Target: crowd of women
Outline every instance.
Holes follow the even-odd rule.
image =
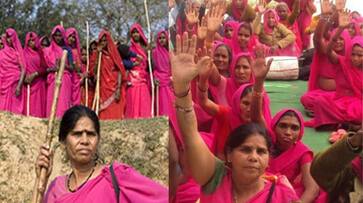
[[[169,113],[172,130],[170,157],[171,191],[175,202],[222,202],[349,202],[363,199],[356,182],[362,184],[362,157],[358,155],[362,148],[362,130],[349,136],[344,132],[335,137],[336,145],[329,151],[318,156],[302,141],[305,126],[333,130],[343,129],[355,131],[362,129],[363,51],[363,19],[358,12],[351,12],[345,8],[345,0],[337,0],[334,5],[326,0],[321,1],[321,14],[311,19],[316,9],[313,0],[297,0],[261,1],[255,6],[248,5],[247,0],[217,1],[190,1],[175,2],[170,12],[172,26],[170,30],[175,34],[170,36],[175,48],[170,58],[171,61],[174,97],[174,109]],[[264,81],[272,61],[265,62],[267,56],[300,56],[310,45],[311,33],[314,33],[313,41],[315,49],[308,84],[308,90],[301,98],[301,103],[312,120],[304,121],[302,113],[295,109],[282,109],[271,116],[269,96],[264,88]],[[344,155],[343,161],[332,162],[339,151]]]
[[[73,28],[66,29],[59,25],[54,27],[49,37],[45,36],[40,37],[34,32],[27,32],[23,47],[15,30],[11,28],[7,28],[1,39],[0,62],[0,110],[42,118],[49,117],[53,98],[56,74],[59,68],[63,50],[67,50],[66,68],[63,75],[56,114],[60,118],[68,108],[79,104],[83,104],[91,107],[95,101],[94,97],[99,96],[99,115],[101,119],[119,119],[128,118],[151,117],[151,84],[148,67],[148,50],[152,51],[155,78],[159,81],[160,89],[160,94],[164,94],[163,87],[169,85],[170,67],[168,63],[168,32],[160,31],[157,36],[156,46],[153,50],[143,32],[142,27],[138,24],[134,24],[129,31],[131,38],[129,45],[116,43],[107,30],[101,30],[97,40],[90,42],[89,57],[89,65],[87,69],[87,51],[86,46],[82,46],[77,30]],[[95,89],[98,79],[100,90],[98,96]],[[101,67],[99,77],[97,73],[97,67]],[[87,96],[86,102],[86,81],[88,85]]]

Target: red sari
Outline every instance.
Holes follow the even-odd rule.
[[[102,50],[101,66],[100,77],[100,100],[99,115],[100,119],[124,119],[125,97],[125,70],[120,56],[109,32],[104,30],[103,29],[99,35],[98,40],[105,36],[107,41],[107,47]],[[120,100],[118,101],[115,99],[118,81],[117,80],[120,73],[122,79],[121,83],[120,92]],[[92,56],[90,62],[90,67],[95,67],[97,63],[98,59],[98,55],[95,51]]]

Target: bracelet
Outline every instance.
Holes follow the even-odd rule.
[[[175,103],[174,102],[174,106],[177,111],[184,113],[189,113],[193,111],[194,110],[193,105],[189,107],[182,107],[178,105]]]
[[[351,151],[355,153],[359,153],[362,149],[362,147],[360,146],[352,147],[354,146],[350,143],[349,138],[350,137],[355,134],[353,133],[355,132],[349,132],[347,137],[346,138],[346,143],[348,147]]]
[[[188,89],[186,89],[188,90],[182,93],[178,94],[174,91],[174,93],[175,97],[179,98],[183,98],[189,95],[190,91],[190,85]]]
[[[198,90],[203,93],[206,93],[208,91],[208,87],[206,90],[204,90],[201,88],[200,87],[198,84]]]
[[[263,95],[264,91],[260,92],[256,91],[253,91],[252,94],[252,96],[259,97],[261,97]]]

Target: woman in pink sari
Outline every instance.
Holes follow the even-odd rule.
[[[23,51],[22,47],[15,30],[11,28],[8,28],[5,33],[4,45],[4,49],[1,50],[0,65],[0,104],[0,110],[8,111],[17,114],[22,114],[24,109],[25,91],[23,84],[25,76],[25,67],[26,67],[24,59]]]
[[[259,37],[259,41],[269,47],[270,49],[269,51],[271,56],[300,56],[301,51],[297,45],[296,40],[296,35],[290,30],[281,23],[279,23],[279,19],[278,15],[274,9],[269,9],[264,12],[263,28],[261,28],[261,24],[260,22],[262,13],[260,11],[253,24],[253,29],[255,33]]]
[[[240,22],[244,21],[245,22],[250,23],[255,19],[256,15],[252,7],[248,4],[248,0],[232,0],[232,2],[228,5],[227,12],[234,20]]]
[[[107,203],[122,202],[136,203],[143,202],[151,202],[160,203],[168,201],[168,193],[167,189],[150,179],[143,176],[131,167],[124,164],[115,162],[110,165],[103,165],[97,162],[97,150],[101,137],[99,120],[95,112],[84,106],[77,105],[66,111],[61,121],[59,135],[59,140],[65,147],[67,155],[69,158],[72,171],[69,175],[59,176],[54,179],[50,184],[42,202],[49,203],[88,202],[103,202]],[[36,163],[36,173],[39,178],[39,172],[41,167],[45,168],[49,177],[52,167],[52,158],[49,148],[43,145],[40,150]]]
[[[68,56],[66,61],[66,65],[62,79],[62,83],[58,97],[59,101],[56,110],[56,117],[58,118],[62,117],[65,111],[72,106],[72,80],[73,62],[71,50],[66,46],[65,41],[65,31],[63,27],[58,25],[53,28],[51,35],[51,45],[44,49],[44,55],[47,67],[48,76],[47,77],[47,95],[46,116],[49,117],[53,100],[54,91],[55,83],[55,72],[59,69],[58,65],[59,66],[62,55],[63,50],[68,50]]]
[[[45,117],[46,105],[46,78],[45,80],[46,68],[43,50],[41,49],[39,39],[36,33],[32,32],[28,32],[26,36],[25,44],[24,49],[24,57],[26,65],[26,76],[25,83],[29,85],[30,91],[29,100],[29,104],[26,98],[24,108],[24,114],[27,115],[27,105],[29,105],[29,113],[30,116],[38,117],[43,118]]]
[[[314,36],[314,43],[315,49],[313,59],[310,70],[310,74],[308,84],[308,90],[301,98],[301,102],[309,115],[314,115],[313,109],[317,108],[321,105],[319,101],[322,95],[333,98],[335,94],[336,87],[336,83],[335,81],[337,70],[340,69],[340,65],[332,63],[329,59],[327,53],[327,48],[328,40],[324,36],[329,29],[328,25],[325,18],[320,20]],[[347,31],[343,31],[337,39],[333,41],[332,48],[336,53],[340,55],[344,55],[346,47],[350,40],[350,37]],[[332,36],[338,31],[336,30],[330,35]]]
[[[349,25],[349,19],[345,22],[341,22],[337,31],[328,46],[328,54],[331,62],[335,64],[339,63],[341,67],[337,70],[336,79],[336,92],[333,98],[329,97],[321,97],[319,108],[317,107],[313,109],[314,113],[314,119],[308,122],[309,126],[317,127],[325,125],[337,126],[346,122],[353,124],[360,124],[362,120],[362,92],[363,88],[362,84],[363,80],[363,72],[362,68],[363,60],[363,36],[358,36],[347,42],[345,56],[341,56],[334,52],[332,48],[332,41],[336,40],[347,26]],[[339,14],[342,15],[349,15],[347,14]]]
[[[126,112],[125,114],[126,118],[146,118],[151,116],[151,108],[150,79],[148,71],[148,60],[146,50],[144,50],[148,48],[148,44],[147,39],[142,31],[142,27],[138,24],[133,24],[130,29],[131,39],[131,43],[130,50],[143,57],[143,59],[138,66],[134,66],[130,71],[128,75],[128,79],[131,84],[127,89],[126,96]]]
[[[81,88],[80,90],[81,74],[86,70],[82,70],[81,53],[81,48],[79,36],[77,30],[74,28],[68,28],[66,31],[66,43],[72,50],[73,61],[75,70],[72,73],[72,105],[76,105],[80,104],[81,98]]]
[[[196,119],[192,104],[192,100],[189,87],[191,82],[198,74],[199,70],[193,60],[195,54],[196,40],[194,36],[190,41],[185,33],[182,40],[177,35],[176,48],[176,53],[171,55],[173,83],[176,96],[175,106],[179,124],[183,137],[184,141],[188,147],[186,149],[186,156],[192,176],[199,185],[203,186],[201,199],[201,203],[208,202],[222,203],[243,202],[292,202],[298,200],[298,198],[293,190],[281,182],[277,177],[273,180],[264,178],[264,174],[268,164],[270,143],[264,129],[255,124],[250,124],[241,126],[233,131],[229,137],[225,150],[228,167],[220,160],[212,154],[202,140],[198,132],[197,127]],[[178,47],[183,44],[183,47]]]
[[[158,94],[159,110],[158,115],[168,115],[171,113],[172,103],[174,97],[172,93],[171,84],[171,70],[169,58],[168,45],[168,35],[167,31],[160,31],[157,35],[156,48],[153,50],[152,54],[154,69],[154,76],[157,81]]]

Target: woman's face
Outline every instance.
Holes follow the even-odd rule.
[[[213,56],[214,63],[220,72],[224,71],[228,71],[229,65],[229,56],[227,48],[224,46],[220,46],[215,50],[214,54],[214,58]]]
[[[335,40],[333,40],[332,49],[336,52],[342,52],[344,50],[345,46],[345,42],[343,37],[339,37]]]
[[[242,48],[247,48],[251,35],[250,31],[247,29],[243,27],[239,29],[237,38],[238,40],[239,46]]]
[[[67,41],[68,39],[68,44],[72,46],[75,44],[76,40],[75,36],[76,35],[72,34],[68,37]]]
[[[107,47],[107,40],[105,35],[103,36],[102,36],[99,42],[99,46],[101,46],[103,48]]]
[[[250,112],[250,107],[252,99],[252,93],[250,92],[245,95],[245,96],[240,99],[240,108],[241,112],[240,117],[243,121],[249,122],[251,121]]]
[[[247,182],[251,182],[255,181],[264,174],[269,162],[269,153],[266,141],[262,135],[258,134],[252,134],[239,146],[232,150],[232,152],[228,152],[227,159],[231,163],[232,167],[232,171],[235,177],[236,177],[240,180],[244,180]]]
[[[235,79],[238,84],[243,84],[249,82],[250,80],[252,70],[249,62],[245,57],[241,57],[236,64],[234,73],[235,75]]]
[[[35,49],[35,43],[34,39],[29,39],[28,44],[28,45],[31,49]]]
[[[275,16],[273,12],[268,12],[267,17],[267,25],[271,28],[273,28],[276,24],[277,23],[275,19]]]
[[[87,61],[87,53],[86,49],[82,48],[84,49],[81,49],[81,57],[82,63],[86,63]]]
[[[94,42],[90,44],[90,48],[92,51],[96,51],[97,49],[97,44],[98,43]]]
[[[50,46],[49,45],[47,38],[44,38],[41,42],[41,44],[42,48]]]
[[[13,42],[11,36],[8,36],[7,34],[6,39],[7,43],[11,48],[13,46]]]
[[[60,31],[58,30],[53,34],[53,38],[58,45],[60,45],[62,42],[63,37]]]
[[[77,122],[73,130],[70,132],[68,134],[65,141],[65,145],[67,154],[70,160],[78,164],[88,164],[94,160],[95,155],[97,151],[97,147],[99,142],[99,136],[96,131],[93,123],[91,119],[87,117],[81,117]]]
[[[279,149],[284,151],[288,149],[293,146],[296,142],[298,138],[300,131],[301,126],[300,125],[298,118],[294,116],[286,115],[285,117],[284,115],[276,125],[275,129],[277,144],[279,148]]]
[[[132,37],[134,41],[139,42],[140,38],[140,34],[137,29],[133,29],[131,33],[131,37]]]
[[[355,24],[354,23],[350,23],[348,27],[348,31],[351,37],[355,36],[356,35]]]
[[[284,5],[278,5],[276,8],[277,13],[279,17],[281,20],[285,20],[288,16],[288,8]]]
[[[160,45],[164,47],[166,47],[167,43],[167,39],[166,38],[165,33],[161,33],[158,40],[159,40]]]
[[[225,33],[224,34],[227,39],[231,39],[233,34],[233,28],[229,26],[228,25],[225,29]]]
[[[352,65],[355,67],[359,67],[357,68],[363,69],[363,47],[359,46],[360,45],[356,45],[354,46],[353,46],[352,50],[351,59]]]

